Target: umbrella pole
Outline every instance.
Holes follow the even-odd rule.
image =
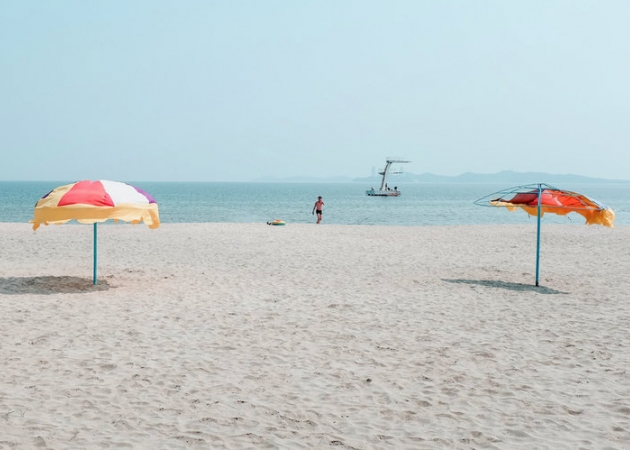
[[[541,206],[542,186],[540,183],[538,186],[538,193],[537,216],[537,237],[536,260],[536,264],[535,285],[539,287],[539,266],[540,256],[541,224]]]
[[[93,275],[93,284],[96,285],[97,283],[97,224],[95,221],[94,226],[94,254]]]

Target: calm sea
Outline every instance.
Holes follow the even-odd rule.
[[[370,187],[358,182],[340,183],[178,183],[130,182],[151,194],[158,201],[161,223],[188,222],[233,222],[241,223],[262,222],[281,219],[289,223],[314,223],[315,219],[311,212],[317,196],[321,195],[325,203],[323,224],[396,225],[436,225],[534,223],[536,219],[521,211],[510,212],[503,208],[480,207],[472,203],[477,199],[512,186],[503,184],[400,184],[402,196],[395,198],[367,197],[364,191]],[[0,182],[0,222],[27,222],[31,219],[36,201],[52,189],[67,182]],[[630,184],[574,184],[556,187],[579,192],[611,207],[616,213],[615,225],[630,225]],[[583,218],[574,213],[564,217],[545,215],[544,223],[567,223],[584,224]]]

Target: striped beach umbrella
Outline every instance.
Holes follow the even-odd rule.
[[[535,285],[539,287],[540,237],[541,219],[546,213],[550,213],[563,216],[574,212],[585,218],[586,224],[591,225],[601,225],[612,228],[614,224],[615,214],[613,210],[605,205],[585,195],[572,191],[560,189],[544,183],[539,183],[509,188],[486,196],[473,203],[481,206],[504,207],[511,211],[522,209],[530,215],[537,217],[537,236]]]
[[[89,180],[84,180],[55,188],[37,202],[34,209],[33,229],[37,230],[41,224],[63,224],[75,219],[78,223],[93,224],[94,230],[94,284],[97,284],[97,223],[111,219],[115,222],[120,220],[134,224],[143,222],[153,229],[157,228],[160,223],[157,203],[149,194],[141,189],[126,183],[104,180],[93,181]]]

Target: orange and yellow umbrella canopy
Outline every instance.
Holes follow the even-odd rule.
[[[615,214],[613,210],[598,201],[576,192],[560,189],[544,183],[538,183],[506,189],[486,196],[473,203],[482,206],[504,207],[511,211],[522,209],[530,215],[537,217],[537,243],[536,266],[536,286],[539,285],[540,224],[542,218],[546,212],[564,216],[570,213],[576,213],[582,216],[588,225],[601,225],[612,228],[614,224]]]
[[[613,228],[614,224],[615,214],[613,210],[593,199],[575,192],[558,189],[548,185],[542,185],[540,192],[537,185],[528,185],[501,192],[501,196],[488,200],[489,206],[505,207],[512,211],[520,208],[532,216],[538,216],[539,206],[541,218],[546,213],[551,213],[559,215],[565,215],[574,212],[584,217],[588,225],[601,225]]]

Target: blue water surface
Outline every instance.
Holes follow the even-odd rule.
[[[371,187],[356,182],[340,183],[192,183],[128,182],[150,193],[158,201],[161,223],[214,222],[249,223],[254,222],[264,223],[279,218],[289,223],[314,223],[316,219],[311,213],[317,196],[321,195],[325,203],[323,224],[380,225],[403,225],[401,226],[535,223],[536,219],[522,211],[510,212],[503,208],[475,206],[474,201],[487,195],[511,187],[504,184],[426,183],[400,184],[401,197],[368,197],[364,192]],[[57,181],[53,182],[0,182],[0,222],[27,222],[32,219],[34,206],[37,200],[54,188],[70,182]],[[557,187],[582,193],[612,208],[616,214],[616,225],[630,225],[630,184],[585,184]],[[547,223],[569,223],[584,224],[584,218],[573,213],[563,217],[549,214],[542,219]]]

